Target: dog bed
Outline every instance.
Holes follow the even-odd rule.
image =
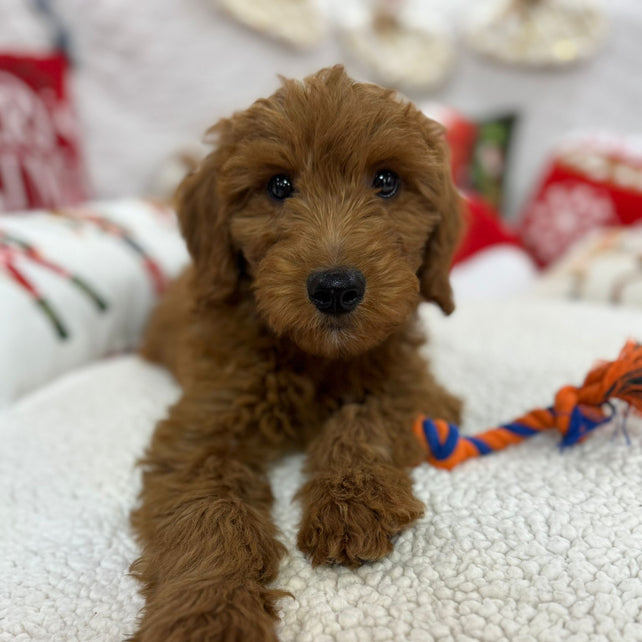
[[[287,457],[271,470],[276,498],[274,514],[290,554],[284,559],[276,585],[296,595],[281,601],[280,639],[284,642],[326,642],[464,640],[642,640],[642,420],[629,417],[625,436],[617,420],[571,450],[559,452],[555,435],[541,435],[521,445],[445,472],[422,464],[413,471],[416,495],[427,504],[426,516],[399,537],[389,558],[360,568],[312,568],[295,546],[299,507],[291,499],[301,480],[302,456]],[[177,398],[178,388],[167,373],[132,356],[115,357],[66,376],[0,413],[0,641],[117,640],[132,632],[142,601],[127,568],[138,552],[128,527],[128,514],[136,498],[140,478],[134,464],[165,408]],[[626,338],[642,334],[642,312],[583,304],[517,299],[503,302],[467,302],[448,320],[429,307],[422,310],[432,334],[429,349],[438,376],[467,401],[464,429],[471,432],[550,401],[555,390],[565,383],[579,383],[597,357],[614,358]]]

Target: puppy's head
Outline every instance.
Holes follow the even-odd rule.
[[[247,110],[221,121],[210,130],[218,137],[216,148],[195,172],[185,179],[178,192],[178,205],[181,227],[196,266],[197,295],[203,302],[230,300],[249,290],[241,284],[249,282],[259,315],[273,332],[291,338],[303,351],[328,357],[346,357],[375,347],[404,323],[423,297],[450,313],[454,307],[448,273],[460,226],[458,196],[451,179],[442,128],[390,91],[374,85],[353,82],[339,66],[321,71],[301,82],[286,80],[272,97],[258,101]]]

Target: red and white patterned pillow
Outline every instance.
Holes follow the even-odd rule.
[[[554,154],[534,195],[527,204],[521,217],[520,234],[525,245],[537,262],[543,267],[561,258],[570,246],[593,229],[623,225],[627,226],[642,220],[642,142],[605,135],[589,135],[571,139],[562,144]]]
[[[51,55],[35,56],[0,54],[0,211],[20,211],[35,208],[51,208],[81,203],[89,197],[89,189],[81,150],[79,126],[70,100],[67,74],[69,65],[61,53]]]

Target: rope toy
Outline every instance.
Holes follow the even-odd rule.
[[[556,429],[562,434],[561,447],[571,446],[581,441],[596,428],[609,422],[615,414],[614,399],[619,399],[630,405],[626,412],[632,408],[638,413],[642,413],[642,345],[630,339],[623,348],[615,361],[598,363],[588,374],[580,387],[566,386],[558,390],[553,407],[536,409],[508,423],[487,430],[474,436],[462,436],[458,427],[440,419],[433,420],[420,415],[412,429],[424,448],[427,461],[434,466],[449,470],[469,459],[503,449],[546,430]]]

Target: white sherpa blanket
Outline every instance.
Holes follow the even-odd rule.
[[[628,421],[629,445],[614,425],[604,427],[584,443],[560,454],[553,435],[539,436],[522,445],[445,472],[423,465],[414,470],[415,492],[427,505],[426,516],[400,537],[390,558],[355,570],[340,568],[312,569],[294,544],[300,507],[290,499],[301,480],[301,457],[289,457],[271,471],[277,499],[274,512],[290,554],[283,562],[277,585],[297,596],[282,600],[279,633],[282,642],[478,640],[531,641],[642,640],[642,421]],[[109,360],[69,375],[0,414],[0,641],[118,640],[132,631],[141,600],[126,569],[137,553],[128,526],[128,513],[135,501],[140,478],[134,465],[156,421],[179,392],[167,374],[130,356]],[[642,313],[559,303],[515,301],[507,303],[467,303],[449,320],[430,310],[431,351],[439,376],[467,400],[467,428],[473,431],[550,401],[553,391],[566,382],[579,382],[596,357],[614,358],[627,336],[642,336]]]

